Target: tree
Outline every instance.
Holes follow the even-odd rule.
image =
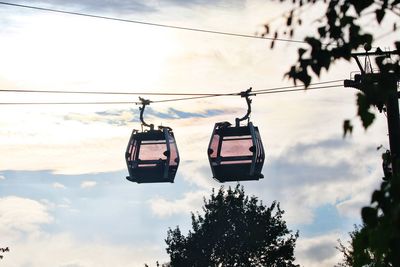
[[[378,26],[382,25],[385,18],[390,15],[395,17],[395,21],[399,19],[400,15],[400,1],[398,0],[319,0],[289,0],[293,3],[294,7],[285,15],[286,23],[286,27],[279,27],[274,33],[274,38],[278,38],[281,34],[292,37],[295,32],[296,27],[303,24],[302,14],[307,5],[325,3],[325,15],[317,20],[314,25],[316,30],[316,36],[305,37],[304,41],[307,45],[307,49],[303,47],[298,49],[298,60],[285,75],[296,83],[298,81],[302,82],[307,87],[310,85],[313,74],[319,77],[323,70],[328,71],[334,62],[341,60],[351,60],[351,53],[358,49],[366,47],[371,48],[374,40],[399,29],[395,22],[389,31],[381,28],[379,32],[379,36],[374,36],[374,34],[365,30],[365,21],[370,22],[375,21]],[[357,94],[358,115],[362,122],[364,127],[367,128],[372,124],[375,118],[372,108],[378,100],[385,102],[386,92],[385,84],[381,84],[380,88],[376,90],[364,90]],[[382,76],[392,73],[399,77],[400,73],[399,58],[395,60],[388,60],[384,57],[378,57],[376,63]],[[352,128],[350,121],[346,120],[343,126],[346,134]],[[270,30],[270,24],[265,24],[266,31],[263,35],[269,34]],[[394,45],[399,52],[400,50],[400,41],[396,41]],[[288,0],[280,0],[280,2],[287,2]]]
[[[389,14],[394,17],[394,21],[398,21],[400,14],[400,0],[326,0],[322,1],[312,0],[291,0],[294,6],[286,17],[286,26],[282,33],[292,37],[296,26],[302,24],[301,16],[304,6],[322,2],[326,4],[325,15],[317,21],[315,37],[306,37],[304,40],[308,47],[298,49],[298,60],[285,75],[295,82],[300,81],[307,87],[311,84],[312,75],[320,76],[322,70],[328,71],[334,62],[341,60],[350,60],[354,51],[360,48],[371,49],[373,42],[382,36],[398,30],[397,24],[393,23],[392,29],[386,32],[382,27],[379,32],[380,36],[376,36],[362,26],[364,21],[375,22],[378,26],[383,25],[384,20]],[[351,248],[342,247],[345,259],[344,264],[348,266],[400,266],[400,178],[398,173],[391,175],[386,173],[379,190],[373,192],[370,205],[362,208],[361,214],[364,226],[351,234]],[[377,50],[382,55],[376,58],[375,63],[379,70],[378,80],[366,82],[357,95],[358,114],[365,130],[371,125],[376,117],[372,108],[377,106],[379,111],[384,111],[389,96],[388,83],[394,77],[398,82],[400,75],[400,65],[399,56],[390,60],[384,52]],[[352,125],[348,119],[343,123],[344,135],[352,130]],[[398,56],[400,49],[400,41],[396,40],[394,44]],[[277,30],[273,35],[276,39],[283,31]],[[394,161],[394,166],[398,170],[400,166],[399,162]],[[269,33],[269,25],[265,24],[266,31],[264,35]]]
[[[366,250],[361,242],[364,237],[364,231],[368,228],[364,225],[359,226],[355,225],[355,229],[349,233],[351,239],[346,246],[339,240],[339,244],[336,248],[342,253],[343,257],[342,261],[336,266],[339,267],[367,266],[387,266],[380,256],[374,251],[368,248]]]
[[[364,224],[361,228],[357,228],[350,234],[351,240],[350,247],[346,247],[340,244],[339,250],[343,253],[345,266],[361,267],[365,266],[378,267],[394,267],[400,266],[400,177],[394,176],[382,181],[380,190],[375,190],[372,195],[371,205],[362,208],[361,213]]]
[[[185,266],[268,266],[291,267],[298,266],[293,263],[295,259],[293,254],[298,232],[293,234],[287,227],[285,222],[282,218],[284,211],[280,209],[279,203],[273,202],[268,208],[259,202],[255,196],[250,197],[246,196],[243,188],[238,185],[233,189],[229,187],[226,191],[222,186],[217,193],[212,192],[211,199],[204,200],[203,215],[192,213],[192,230],[184,237],[179,228],[169,229],[166,241],[167,245],[167,252],[170,256],[172,267]]]
[[[170,267],[170,263],[164,263],[160,265],[160,264],[157,260],[156,262],[156,267]],[[149,265],[145,263],[144,266],[145,267],[151,267]]]

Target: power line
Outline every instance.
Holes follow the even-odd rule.
[[[209,98],[213,97],[224,96],[228,96],[237,95],[235,94],[221,94],[217,95],[210,95],[194,97],[180,98],[170,99],[154,101],[151,101],[151,103],[159,103],[172,102],[188,100],[199,99]]]
[[[207,93],[179,93],[157,92],[124,92],[102,91],[70,91],[64,90],[60,91],[50,90],[30,90],[20,89],[22,90],[16,89],[0,89],[0,92],[11,93],[35,93],[58,94],[85,94],[108,95],[137,95],[141,96],[145,95],[154,96],[218,96],[233,95],[237,95],[240,93],[227,93],[223,94]],[[300,87],[304,88],[304,85],[296,85],[294,86],[274,87],[265,89],[253,90],[252,93],[272,91],[278,90],[295,88]],[[336,80],[320,82],[313,83],[309,85],[309,86],[339,82],[343,82],[343,79],[339,80]]]
[[[308,88],[303,88],[295,89],[283,90],[269,91],[257,93],[257,95],[269,94],[280,93],[295,92],[300,91],[317,90],[332,88],[336,88],[343,87],[343,84],[339,85],[336,85],[324,86]]]
[[[95,105],[102,104],[100,105],[111,104],[138,104],[136,105],[142,104],[141,102],[127,101],[120,101],[98,102],[95,101],[91,102],[0,102],[0,105]],[[284,90],[269,91],[261,92],[257,93],[257,95],[271,94],[282,93],[302,91],[313,90],[320,90],[330,88],[334,88],[343,87],[343,85],[332,85],[328,86],[323,86],[307,88],[300,88]],[[151,101],[151,103],[159,103],[172,102],[189,100],[200,99],[210,98],[215,97],[226,96],[239,95],[237,94],[218,94],[212,95],[199,96],[179,98],[167,99],[163,100]]]
[[[117,101],[113,102],[0,102],[0,105],[96,105],[101,104],[99,105],[116,104],[141,104],[140,102],[128,101]]]
[[[22,90],[16,89],[0,89],[0,92],[19,93],[35,93],[58,94],[89,94],[112,95],[142,95],[165,96],[202,96],[215,95],[217,94],[207,93],[173,93],[151,92],[123,92],[101,91],[69,91],[63,90],[59,91],[49,90],[30,90],[20,89]]]
[[[157,27],[170,28],[172,29],[190,31],[204,33],[215,34],[229,36],[248,38],[269,40],[285,42],[300,43],[307,44],[307,42],[305,41],[289,39],[268,37],[235,33],[210,30],[195,28],[185,27],[173,25],[164,24],[135,20],[125,19],[114,17],[105,16],[86,13],[84,13],[55,9],[29,5],[25,5],[0,1],[0,5],[5,5],[14,7],[30,9],[48,12],[79,16],[100,19],[122,22],[138,24]]]
[[[293,88],[302,87],[304,91],[305,90],[307,89],[302,85],[297,85],[293,86],[277,87],[272,88],[262,89],[257,90],[253,90],[252,93],[256,93],[259,94],[259,92],[266,92],[280,90],[285,89],[289,89]],[[344,80],[345,79],[341,79],[339,80],[335,80],[320,82],[313,83],[308,86],[311,86],[325,84],[333,83],[338,82],[343,82]]]

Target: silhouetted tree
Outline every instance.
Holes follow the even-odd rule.
[[[359,226],[355,225],[355,229],[349,233],[351,240],[347,242],[347,245],[343,244],[340,239],[338,240],[339,244],[336,248],[341,252],[343,257],[341,262],[336,266],[339,267],[365,266],[379,266],[376,262],[380,260],[372,250],[368,249],[358,248],[363,243],[359,242],[363,235],[362,231],[365,231],[365,226]],[[355,253],[356,250],[359,253]],[[383,262],[379,263],[383,265]]]
[[[362,208],[361,213],[364,226],[356,229],[350,234],[351,240],[350,246],[346,247],[339,243],[339,249],[343,254],[343,258],[344,266],[362,267],[366,266],[373,267],[396,267],[400,266],[400,177],[394,176],[387,180],[382,182],[380,190],[375,190],[372,196],[371,205],[366,207]]]
[[[156,263],[156,267],[170,267],[171,266],[170,263],[164,263],[160,265],[160,264],[157,260]],[[147,264],[144,264],[144,267],[151,267]]]
[[[398,25],[400,14],[400,0],[394,0],[290,0],[293,4],[293,8],[284,16],[286,22],[284,27],[278,27],[273,36],[278,39],[281,35],[291,38],[296,29],[303,24],[303,16],[307,16],[307,7],[319,3],[322,11],[325,7],[325,15],[319,18],[311,26],[307,24],[308,32],[316,32],[316,36],[308,36],[304,40],[307,45],[298,49],[298,60],[285,75],[295,82],[300,81],[307,87],[311,82],[313,73],[319,77],[323,70],[328,71],[334,62],[341,60],[351,60],[351,53],[360,48],[371,47],[374,41],[399,30]],[[388,87],[384,78],[380,82],[380,89],[374,84],[365,87],[364,91],[357,94],[358,115],[362,122],[364,128],[368,128],[374,120],[375,116],[372,107],[385,102]],[[376,63],[383,78],[390,73],[400,74],[399,58],[390,60],[385,57],[376,57]],[[392,28],[386,29],[382,27],[384,19],[389,16],[393,18]],[[347,119],[343,125],[345,133],[351,132],[352,128],[351,122]],[[375,22],[379,30],[375,29],[377,36],[367,30]],[[270,23],[266,23],[264,36],[270,34]],[[393,44],[399,52],[400,49],[400,38]],[[288,2],[289,0],[280,0],[280,2]]]
[[[204,215],[192,214],[192,230],[184,237],[179,228],[169,229],[166,241],[167,245],[167,252],[170,256],[172,267],[187,266],[199,267],[208,266],[268,266],[272,267],[299,266],[294,264],[294,248],[298,233],[293,234],[287,227],[285,222],[282,218],[284,211],[280,209],[279,203],[273,202],[268,208],[259,202],[257,198],[246,196],[243,188],[238,185],[233,189],[224,190],[222,186],[217,193],[213,192],[209,200],[204,200]]]
[[[370,49],[374,41],[386,35],[398,31],[398,23],[400,15],[400,0],[290,0],[294,7],[286,15],[286,26],[275,31],[274,37],[278,38],[282,34],[292,37],[296,28],[303,23],[302,15],[308,14],[305,10],[307,5],[324,4],[325,15],[315,22],[316,36],[305,37],[304,41],[308,44],[306,48],[299,48],[297,61],[285,75],[291,79],[302,82],[306,87],[310,85],[312,78],[311,73],[319,76],[322,70],[328,71],[334,62],[341,60],[350,60],[352,52],[360,48]],[[400,266],[400,177],[386,174],[379,190],[373,192],[370,205],[361,209],[361,213],[364,226],[351,234],[351,248],[342,247],[345,259],[343,264],[350,266]],[[379,82],[366,80],[361,91],[357,95],[358,114],[365,130],[374,122],[375,115],[372,109],[375,105],[380,111],[385,110],[385,104],[390,93],[389,87],[387,83],[391,77],[400,77],[400,66],[399,57],[388,59],[382,52],[382,56],[376,57],[375,62],[380,74]],[[393,24],[389,30],[382,27],[384,21],[389,15],[393,17]],[[367,30],[365,22],[374,23],[380,28],[374,33]],[[350,120],[345,120],[343,125],[344,135],[353,129]],[[394,43],[396,50],[400,51],[400,42],[397,34],[397,39]],[[266,23],[264,36],[269,33],[270,24]],[[284,3],[289,0],[279,0]]]

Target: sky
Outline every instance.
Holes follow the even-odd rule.
[[[145,114],[146,122],[173,127],[181,158],[174,184],[135,184],[126,180],[127,172],[124,154],[132,129],[140,129],[138,106],[134,104],[120,105],[0,105],[0,248],[10,247],[0,262],[0,266],[21,267],[55,267],[143,266],[168,261],[165,240],[168,229],[179,226],[185,234],[191,228],[190,212],[202,211],[203,197],[208,197],[214,188],[235,186],[235,183],[220,184],[212,179],[206,152],[214,122],[229,121],[246,113],[245,99],[231,96],[207,99],[151,104]],[[255,90],[292,85],[284,76],[296,59],[301,44],[278,42],[271,51],[270,41],[187,31],[38,11],[0,5],[0,89],[188,93],[226,93],[243,91],[251,87]],[[331,266],[340,261],[341,255],[335,248],[338,238],[346,242],[353,225],[360,223],[360,208],[369,203],[371,192],[379,186],[382,175],[379,146],[388,147],[385,115],[381,114],[367,131],[363,129],[356,116],[355,91],[349,88],[332,88],[321,90],[253,96],[251,120],[260,130],[266,152],[262,181],[241,182],[247,194],[256,196],[267,205],[276,199],[285,211],[284,217],[290,229],[299,233],[295,251],[296,263],[306,266]],[[263,24],[283,14],[290,7],[277,1],[245,0],[226,1],[190,0],[146,1],[108,0],[62,1],[57,0],[27,1],[11,2],[134,20],[250,35],[263,31]],[[138,101],[136,96],[24,94],[1,92],[1,102]],[[338,62],[312,82],[346,79],[357,69],[355,62]],[[311,15],[295,34],[294,39],[303,39],[306,34],[311,34],[315,22]],[[351,119],[356,127],[352,135],[344,139],[342,135],[343,119]],[[368,22],[366,26],[376,33],[391,29],[390,18],[379,27]],[[373,45],[390,48],[395,36],[387,35]],[[322,9],[319,5],[304,11],[317,16]],[[166,98],[151,95],[150,100],[161,100]]]

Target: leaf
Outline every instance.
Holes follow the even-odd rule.
[[[383,9],[378,9],[375,11],[376,17],[376,18],[379,24],[380,24],[383,19],[385,15],[385,10]]]
[[[325,37],[326,35],[326,31],[325,27],[319,27],[318,30],[318,32],[321,37]]]
[[[324,69],[328,70],[331,62],[331,57],[330,53],[326,50],[321,50],[316,57],[318,64],[321,68],[326,68]]]
[[[400,41],[398,41],[396,42],[395,43],[396,50],[398,51],[399,54],[400,48]]]
[[[374,3],[374,0],[357,0],[353,1],[350,2],[352,2],[355,9],[358,15],[360,15],[363,10],[367,8]]]
[[[296,67],[294,66],[292,66],[289,72],[285,73],[285,77],[288,77],[289,79],[293,79],[295,87],[297,85],[296,80],[296,74],[297,76]]]
[[[345,138],[348,132],[351,136],[353,129],[353,125],[352,125],[350,120],[345,120],[343,123],[343,138]]]
[[[345,3],[344,4],[340,6],[340,9],[341,13],[346,14],[346,13],[348,10],[350,6],[351,5],[347,2]]]
[[[298,50],[299,58],[303,58],[301,57],[303,56],[306,51],[307,53],[307,50],[303,48],[299,48]]]
[[[268,24],[266,24],[264,25],[265,31],[266,32],[264,33],[269,34],[270,30],[270,28]]]
[[[314,50],[318,50],[320,49],[322,44],[321,41],[315,38],[311,37],[306,37],[305,40],[312,48]]]
[[[378,203],[381,202],[384,197],[384,195],[381,191],[377,190],[375,190],[372,195],[371,202],[371,203],[378,202]]]
[[[333,26],[333,28],[332,26],[329,32],[331,37],[336,40],[341,38],[343,36],[343,32],[341,27],[337,26]]]
[[[289,26],[292,24],[292,18],[293,20],[292,13],[287,19],[286,25]]]
[[[315,74],[316,74],[319,78],[321,70],[321,66],[318,64],[311,64],[311,68]]]
[[[375,115],[369,111],[370,105],[371,105],[368,101],[366,96],[364,94],[360,93],[358,93],[357,96],[358,114],[362,122],[364,129],[366,129],[371,125],[375,118]]]
[[[306,88],[310,85],[311,81],[311,77],[307,72],[305,68],[304,70],[297,74],[297,80],[298,78],[301,82],[302,81]]]
[[[362,121],[364,129],[367,129],[373,122],[375,118],[375,115],[372,113],[368,111],[364,113],[360,116],[360,117]]]
[[[363,34],[365,35],[361,35],[360,38],[361,42],[360,44],[364,46],[365,45],[371,45],[373,40],[373,36],[370,34]]]
[[[278,31],[275,31],[274,36],[274,40],[272,40],[271,44],[270,49],[273,49],[275,44],[275,40],[278,36]]]
[[[377,214],[377,210],[375,208],[369,207],[364,207],[363,209],[362,207],[361,213],[363,221],[367,226],[372,227],[376,226],[378,222]]]

